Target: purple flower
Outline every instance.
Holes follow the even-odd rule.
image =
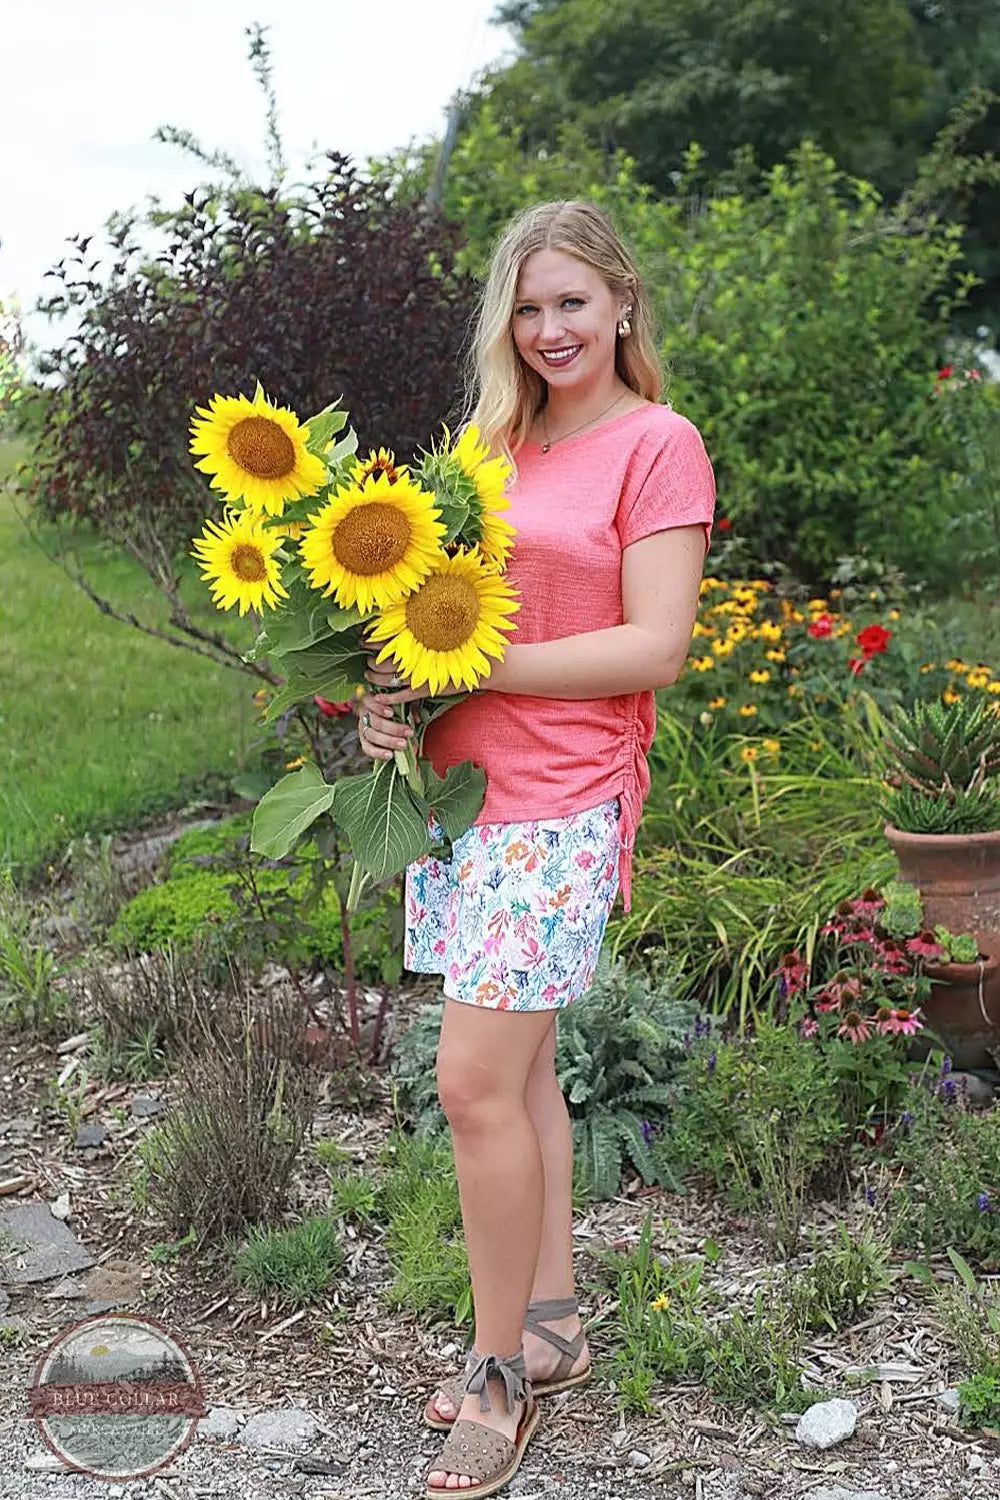
[[[709,1075],[713,1074],[716,1066],[717,1057],[714,1050],[709,1056],[707,1063],[707,1068]]]
[[[877,1199],[877,1194],[876,1190],[872,1185],[867,1185],[865,1191],[865,1198],[869,1206],[874,1206]]]
[[[941,1097],[944,1103],[950,1105],[955,1103],[957,1095],[957,1088],[954,1080],[950,1077],[945,1077],[942,1081],[940,1087]]]
[[[949,1055],[943,1056],[940,1068],[940,1073],[942,1077],[945,1077],[952,1072],[952,1061]]]
[[[981,1192],[977,1195],[976,1206],[980,1213],[984,1213],[990,1211],[991,1207],[990,1195],[986,1192]]]
[[[641,1125],[641,1129],[644,1141],[648,1146],[655,1132],[653,1125],[647,1120],[642,1120]]]
[[[913,1115],[911,1111],[905,1110],[901,1116],[900,1122],[903,1129],[908,1132],[911,1128],[913,1123]]]
[[[694,1034],[696,1038],[708,1037],[711,1032],[711,1021],[707,1016],[703,1022],[699,1014],[694,1019]]]

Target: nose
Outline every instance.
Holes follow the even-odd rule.
[[[543,309],[540,333],[541,342],[547,346],[557,341],[564,331],[560,308]]]

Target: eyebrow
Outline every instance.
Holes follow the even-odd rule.
[[[569,297],[585,298],[588,294],[584,290],[577,288],[571,288],[560,292],[557,296],[557,300],[562,300]],[[534,302],[542,299],[525,294],[516,296],[515,300],[515,304],[527,302]]]

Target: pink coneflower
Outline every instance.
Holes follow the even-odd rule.
[[[864,925],[860,925],[851,931],[844,934],[842,941],[846,945],[853,945],[862,943],[870,945],[876,943],[875,934],[872,928]]]
[[[825,1013],[838,1010],[840,1006],[839,996],[828,989],[819,991],[814,998],[814,1006],[817,1011]]]
[[[801,1039],[807,1040],[815,1036],[818,1031],[818,1024],[814,1018],[810,1017],[805,1017],[801,1022],[799,1028],[799,1035]]]
[[[777,974],[783,997],[796,993],[807,983],[809,971],[808,965],[801,958],[796,948],[783,955]]]
[[[838,1029],[838,1035],[846,1038],[855,1044],[867,1041],[871,1037],[870,1019],[862,1016],[858,1011],[848,1011],[845,1016],[842,1024]]]
[[[856,975],[844,976],[846,977],[835,976],[828,988],[841,1004],[844,1000],[858,1000],[861,995],[862,984],[860,976]]]
[[[879,1020],[878,1030],[884,1035],[902,1035],[911,1036],[916,1034],[920,1029],[922,1024],[919,1009],[911,1011],[903,1006],[890,1011],[887,1017]]]
[[[820,935],[825,936],[834,935],[840,937],[845,930],[843,921],[837,918],[835,918],[820,928]]]
[[[864,890],[861,895],[854,903],[856,914],[870,918],[884,906],[884,899],[875,888],[869,887]]]
[[[906,940],[906,951],[912,955],[935,959],[943,958],[945,954],[942,946],[936,939],[933,932],[925,930]]]

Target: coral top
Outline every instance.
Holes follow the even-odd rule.
[[[623,548],[649,535],[676,526],[702,523],[709,543],[715,496],[713,471],[696,427],[668,407],[650,403],[554,445],[546,455],[536,443],[525,444],[517,454],[518,476],[510,491],[507,518],[518,530],[508,575],[522,597],[513,640],[519,644],[543,642],[623,624],[621,570]],[[567,816],[619,798],[619,881],[626,911],[630,908],[630,876],[635,833],[650,782],[646,757],[655,730],[655,700],[652,691],[583,700],[568,700],[480,690],[429,726],[424,747],[438,774],[457,761],[470,760],[487,772],[487,791],[477,823],[513,822]]]

